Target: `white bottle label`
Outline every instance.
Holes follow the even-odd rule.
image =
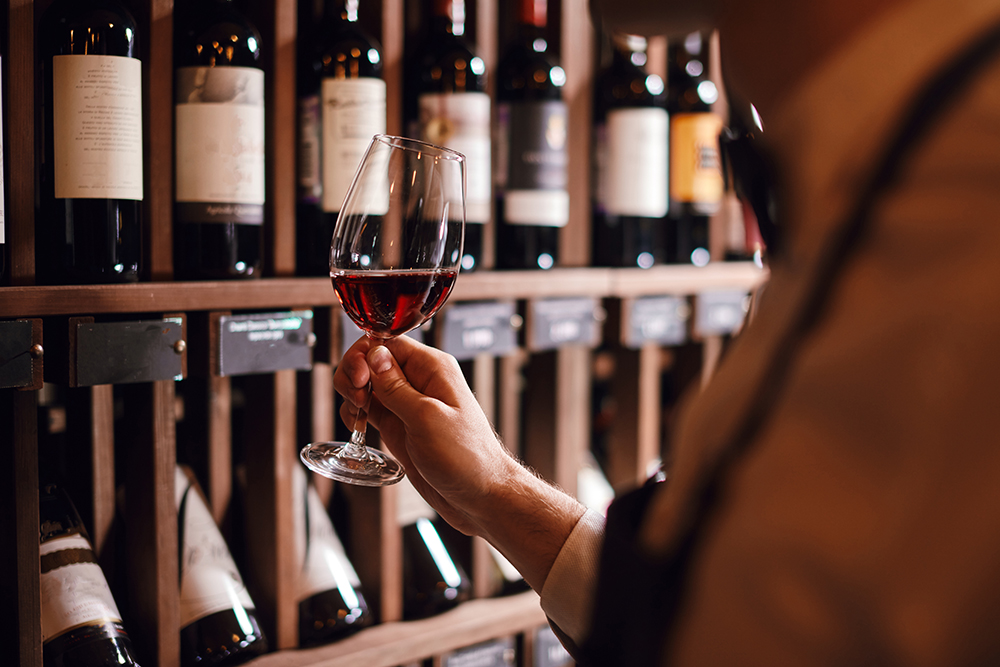
[[[466,155],[466,222],[471,223],[486,223],[489,219],[492,202],[491,193],[491,172],[490,99],[487,93],[472,92],[468,93],[430,93],[421,95],[419,99],[419,114],[422,139],[436,145],[447,147]]]
[[[297,467],[298,471],[293,480],[295,496],[299,509],[297,536],[299,560],[302,566],[296,600],[301,601],[321,592],[336,588],[349,608],[357,608],[361,605],[356,593],[360,585],[360,581],[348,558],[344,548],[335,531],[326,509],[314,487],[308,485],[304,471]],[[301,516],[303,508],[305,516]]]
[[[404,477],[396,486],[397,490],[397,521],[399,526],[404,527],[415,523],[419,519],[433,520],[436,516],[436,512],[423,498],[408,479]]]
[[[386,83],[379,78],[338,79],[328,78],[322,81],[322,162],[323,190],[322,207],[325,212],[339,212],[358,167],[373,136],[386,132]]]
[[[260,69],[245,67],[185,67],[177,69],[176,94],[176,201],[184,203],[222,204],[244,205],[261,211],[265,198],[265,166],[264,73]],[[237,216],[248,219],[231,220],[232,215],[210,216],[206,219],[196,215],[191,221],[208,222],[215,220],[228,222],[237,221],[252,224],[262,224],[262,215],[258,215]]]
[[[41,566],[40,585],[41,625],[43,644],[64,633],[79,627],[104,623],[121,623],[120,615],[102,570],[96,562],[89,541],[79,533],[50,539],[40,545]]]
[[[98,55],[61,55],[53,57],[53,121],[54,185],[56,198],[86,198],[143,200],[143,164],[141,86],[141,62],[136,58]]]
[[[611,215],[659,218],[666,215],[668,208],[668,113],[662,108],[632,108],[612,110],[608,113],[606,127],[606,158],[599,176],[604,208]]]
[[[182,560],[180,566],[180,627],[184,628],[194,622],[213,613],[230,609],[235,610],[243,630],[248,632],[252,630],[244,612],[255,608],[226,544],[213,518],[198,492],[183,471],[178,466],[175,477],[177,505],[179,512],[183,506],[183,515],[178,517],[178,522],[183,524]]]

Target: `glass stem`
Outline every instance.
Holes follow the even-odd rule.
[[[370,458],[366,449],[366,439],[367,413],[363,410],[358,413],[349,441],[341,453],[342,456],[358,460],[364,460]]]

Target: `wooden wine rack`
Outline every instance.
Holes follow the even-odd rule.
[[[317,649],[297,650],[297,606],[293,598],[291,470],[302,443],[295,417],[304,402],[313,416],[308,439],[330,439],[335,411],[332,378],[339,351],[339,309],[327,279],[295,278],[295,104],[296,0],[250,0],[248,10],[263,35],[267,89],[267,278],[248,282],[172,282],[173,69],[172,60],[173,0],[130,0],[142,37],[145,168],[144,233],[148,282],[115,286],[34,286],[35,28],[49,0],[9,0],[5,6],[4,137],[9,287],[0,287],[0,321],[32,319],[39,330],[46,378],[65,378],[68,372],[52,351],[67,347],[68,317],[152,319],[175,313],[184,316],[189,382],[197,385],[205,398],[201,480],[217,519],[223,516],[233,494],[231,379],[206,371],[211,319],[231,312],[312,309],[321,333],[305,391],[296,370],[256,376],[247,384],[247,410],[258,417],[244,444],[248,493],[246,548],[253,555],[247,577],[273,652],[251,663],[260,667],[359,665],[393,667],[501,636],[524,635],[546,622],[533,592],[506,598],[487,598],[485,542],[473,543],[473,576],[477,599],[433,619],[402,623],[401,537],[394,519],[395,489],[348,488],[351,526],[376,526],[349,534],[353,560],[383,622],[341,642]],[[83,388],[88,408],[84,442],[88,497],[75,499],[92,519],[89,529],[99,553],[118,529],[128,536],[125,572],[129,630],[145,667],[176,667],[179,662],[177,523],[173,487],[177,453],[174,380],[131,385],[133,443],[116,455],[112,385]],[[589,268],[589,163],[594,41],[587,0],[550,0],[550,18],[560,28],[561,60],[568,79],[563,93],[569,106],[571,221],[562,234],[563,267],[546,273],[485,271],[461,276],[450,304],[506,299],[523,305],[551,297],[596,297],[618,307],[642,296],[672,294],[689,297],[710,289],[750,289],[764,277],[753,265],[713,263],[707,268],[659,267],[648,271]],[[589,442],[591,349],[573,344],[550,352],[531,353],[522,348],[500,359],[480,354],[472,363],[471,381],[479,400],[509,445],[544,475],[571,492]],[[38,512],[38,390],[5,389],[0,391],[0,638],[7,664],[36,667],[42,664],[39,591]],[[626,486],[641,480],[647,463],[659,454],[659,347],[651,343],[634,350],[618,349],[622,379],[616,383],[622,424],[610,455],[615,485]],[[404,0],[361,3],[380,28],[389,98],[388,132],[401,133]],[[497,60],[500,0],[475,0],[477,49],[491,71]],[[546,398],[541,411],[520,412],[522,391]],[[721,350],[720,338],[707,336],[704,347],[707,373]],[[122,484],[127,502],[121,519],[116,513],[116,487]],[[115,456],[126,459],[124,479],[115,477]],[[664,60],[665,43],[655,39],[650,53]]]

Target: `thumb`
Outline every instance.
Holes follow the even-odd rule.
[[[384,345],[378,345],[371,348],[366,356],[370,371],[370,379],[373,393],[384,407],[405,422],[409,421],[408,417],[414,411],[419,409],[420,400],[425,398],[423,394],[413,388],[389,350]]]

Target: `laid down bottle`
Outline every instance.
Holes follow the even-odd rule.
[[[372,624],[373,616],[362,593],[360,581],[335,531],[329,516],[314,486],[308,483],[307,474],[302,465],[295,465],[293,470],[294,526],[297,562],[300,566],[297,591],[299,603],[299,641],[302,646],[316,645],[336,640]]]
[[[40,210],[36,223],[36,259],[40,283],[113,283],[138,281],[141,268],[141,205],[143,195],[142,77],[136,21],[117,0],[56,0],[44,15],[39,30],[39,67],[43,77],[42,96]]]
[[[102,569],[97,563],[88,535],[73,504],[65,490],[55,485],[46,485],[40,489],[40,595],[43,659],[45,667],[103,667],[107,665],[137,666],[130,639],[123,626],[120,614]]]
[[[220,279],[260,277],[263,262],[265,182],[264,74],[260,60],[260,35],[247,18],[234,7],[233,0],[190,0],[178,9],[175,94],[175,172],[174,267],[178,279]]]
[[[416,110],[417,134],[422,140],[458,151],[466,157],[466,223],[461,271],[472,271],[481,264],[483,249],[483,231],[491,216],[492,198],[491,115],[491,101],[486,89],[487,75],[484,61],[473,52],[465,37],[465,0],[433,0],[433,17],[429,33],[422,44],[406,83],[416,87]]]
[[[567,162],[568,114],[560,93],[566,74],[549,56],[545,32],[547,21],[545,0],[518,0],[518,35],[501,60],[497,70],[497,118],[498,134],[495,179],[497,205],[497,267],[504,269],[551,269],[559,261],[559,230],[569,221],[569,195],[567,189]]]
[[[593,199],[592,246],[593,264],[597,266],[647,268],[666,261],[667,247],[668,173],[668,133],[669,125],[664,84],[660,77],[646,73],[646,39],[637,36],[617,33],[612,35],[612,59],[595,82],[594,131],[595,190]]]
[[[226,544],[211,514],[193,473],[185,466],[178,466],[175,475],[175,486],[181,556],[180,569],[180,591],[181,663],[185,665],[235,665],[267,651],[266,641],[255,616],[255,607]]]
[[[464,569],[444,543],[436,524],[442,521],[405,477],[397,486],[397,519],[402,531],[403,547],[403,620],[412,620],[432,616],[456,606],[471,597],[471,583]]]

